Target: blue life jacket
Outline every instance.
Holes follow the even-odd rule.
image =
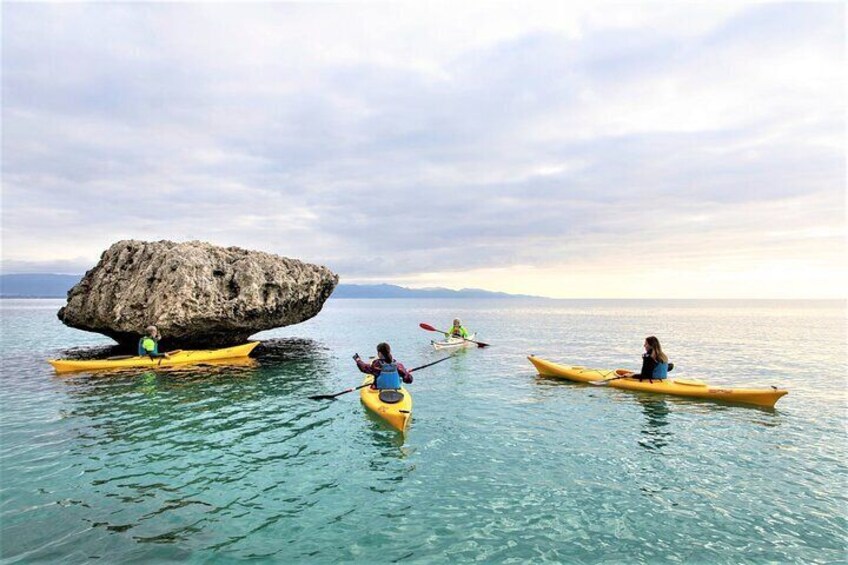
[[[668,378],[668,370],[669,364],[662,362],[658,362],[654,368],[652,374],[652,378],[661,380]]]
[[[377,389],[397,389],[401,388],[401,379],[397,367],[397,363],[389,363],[384,361],[381,367],[380,375],[376,378],[375,385]]]

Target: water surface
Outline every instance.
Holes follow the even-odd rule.
[[[4,561],[185,560],[194,562],[254,558],[283,561],[436,562],[450,561],[681,562],[836,562],[846,558],[846,304],[817,302],[756,302],[333,300],[311,322],[258,335],[265,342],[254,364],[57,377],[45,360],[70,348],[109,345],[108,339],[63,327],[54,316],[62,300],[3,300],[0,438],[0,553]],[[530,352],[556,361],[593,366],[637,368],[643,338],[657,334],[676,365],[675,375],[703,378],[720,385],[789,387],[774,411],[633,393],[539,378],[525,358]],[[306,396],[339,391],[361,382],[349,356],[372,354],[375,343],[386,339],[409,367],[444,356],[427,346],[432,335],[417,328],[419,321],[445,327],[457,315],[492,348],[467,350],[416,375],[414,420],[406,439],[366,414],[354,393],[329,403],[306,400]]]

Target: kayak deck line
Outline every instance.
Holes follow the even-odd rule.
[[[180,350],[170,353],[168,358],[161,357],[153,358],[142,356],[132,356],[122,359],[102,359],[84,360],[62,359],[47,360],[58,374],[73,372],[133,368],[153,368],[200,364],[205,362],[247,358],[260,342],[255,341],[244,344],[227,348],[208,350]]]
[[[607,385],[614,388],[636,392],[645,392],[757,406],[768,408],[773,408],[777,401],[790,391],[773,386],[760,389],[737,388],[721,386],[712,386],[707,383],[693,379],[642,379],[623,377],[609,379],[609,375],[618,373],[624,369],[611,370],[590,369],[580,366],[566,366],[549,361],[530,355],[528,359],[542,376],[554,377],[572,381],[586,383],[596,381],[607,380]]]

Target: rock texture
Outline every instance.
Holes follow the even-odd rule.
[[[59,310],[58,318],[68,326],[109,336],[126,348],[134,350],[141,333],[148,325],[156,325],[162,335],[159,349],[221,347],[245,342],[251,334],[264,330],[300,323],[317,315],[337,284],[339,277],[325,267],[261,252],[232,247],[224,248],[197,241],[178,243],[167,241],[150,242],[128,240],[115,243],[103,253],[100,260],[68,294],[68,304]]]

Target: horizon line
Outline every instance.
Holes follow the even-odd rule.
[[[339,282],[339,285],[357,286],[361,287],[370,286],[385,286],[415,291],[429,292],[442,290],[459,293],[463,291],[480,291],[488,293],[505,295],[517,299],[566,300],[603,300],[634,301],[763,301],[814,301],[823,302],[848,301],[848,297],[820,297],[816,298],[780,297],[771,297],[767,298],[757,297],[556,297],[532,294],[518,293],[474,287],[451,288],[438,286],[414,287],[382,282],[366,283],[347,283]],[[83,277],[85,274],[73,273],[16,272],[12,273],[0,272],[0,276],[26,275],[31,276],[74,276]],[[64,297],[42,296],[35,295],[31,296],[10,296],[0,294],[1,299],[61,299]],[[339,299],[417,299],[417,297],[385,297],[381,298],[361,297]]]

